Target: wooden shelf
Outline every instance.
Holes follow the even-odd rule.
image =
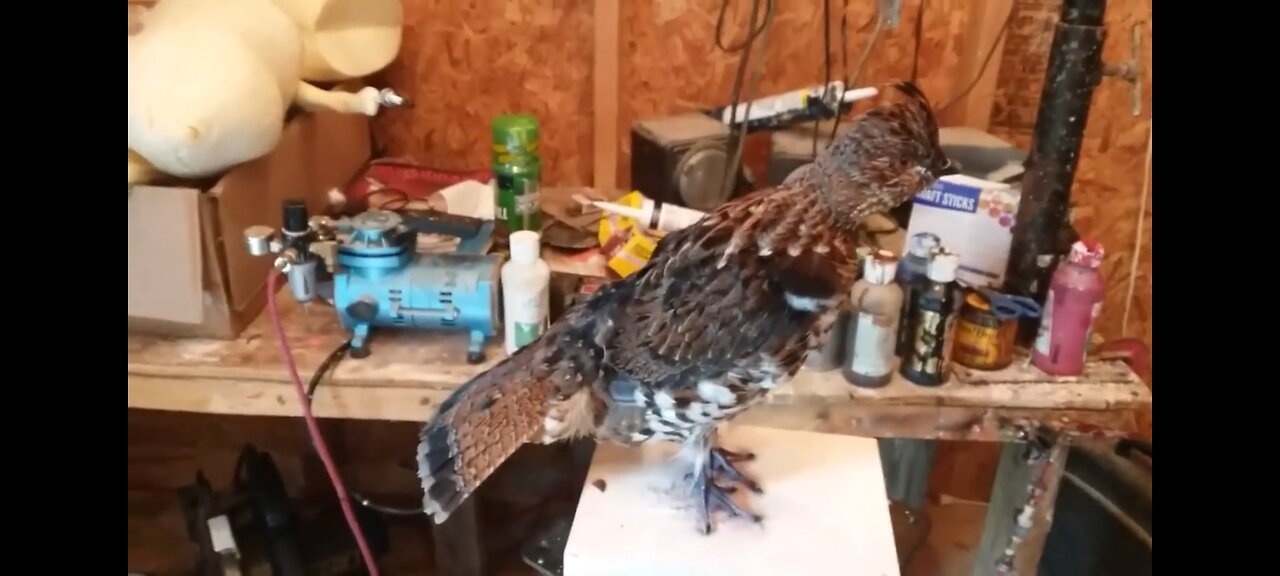
[[[982,372],[958,369],[951,382],[935,389],[917,386],[900,379],[881,389],[862,389],[847,384],[838,371],[820,373],[803,371],[792,383],[774,392],[766,403],[740,416],[740,422],[790,429],[831,431],[870,436],[1001,440],[1038,425],[1075,433],[1122,435],[1135,432],[1135,415],[1151,406],[1151,394],[1136,375],[1120,362],[1092,362],[1081,377],[1053,379],[1017,360],[1013,367],[998,372]],[[129,335],[129,407],[135,408],[245,415],[299,415],[300,409],[266,313],[234,340],[180,339],[134,334]],[[499,338],[488,347],[486,362],[476,366],[465,363],[466,336],[462,333],[412,332],[375,329],[369,359],[344,359],[317,390],[314,409],[319,417],[424,422],[453,389],[503,357]],[[306,380],[346,336],[330,306],[315,303],[306,309],[281,293],[281,310],[290,346]]]

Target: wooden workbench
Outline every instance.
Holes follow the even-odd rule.
[[[1137,376],[1120,362],[1092,362],[1082,377],[1052,380],[1020,360],[1012,368],[996,372],[959,371],[949,384],[935,388],[917,387],[899,379],[883,389],[869,390],[846,385],[838,370],[825,373],[802,372],[791,384],[776,391],[766,403],[740,416],[740,422],[786,429],[823,431],[885,438],[960,439],[1006,442],[975,574],[992,574],[994,563],[1013,562],[1024,575],[1038,562],[1069,441],[1078,436],[1122,436],[1137,433],[1137,415],[1151,407],[1151,394]],[[245,415],[300,415],[300,408],[265,313],[235,341],[176,339],[129,334],[129,408]],[[317,390],[313,409],[319,417],[423,422],[450,391],[502,357],[499,338],[490,345],[485,364],[465,364],[465,334],[375,331],[369,359],[343,360]],[[346,337],[330,307],[321,304],[305,309],[283,293],[280,299],[287,336],[305,380]],[[1035,523],[1018,527],[1015,517],[1028,505]],[[1043,449],[1027,451],[1025,440],[1044,440]]]
[[[835,371],[820,373],[804,371],[789,385],[774,392],[766,404],[742,416],[753,423],[791,429],[830,431],[880,437],[1009,440],[1020,431],[1039,425],[1073,433],[1128,434],[1136,431],[1134,414],[1151,404],[1151,393],[1125,365],[1119,362],[1092,362],[1082,377],[1052,380],[1020,361],[998,373],[960,370],[949,384],[935,388],[918,387],[899,379],[879,390],[852,387]],[[297,416],[300,411],[266,313],[234,340],[179,339],[129,334],[129,407],[244,415]],[[397,421],[424,421],[450,391],[501,358],[500,339],[494,338],[481,365],[465,363],[465,334],[374,331],[369,359],[344,359],[317,390],[313,411],[320,417]],[[281,293],[281,311],[290,345],[305,380],[346,337],[332,309],[321,303],[305,309]]]

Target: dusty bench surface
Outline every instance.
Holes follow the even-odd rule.
[[[958,368],[948,384],[934,388],[915,386],[899,378],[882,389],[861,389],[846,383],[838,370],[827,372],[802,371],[792,383],[775,391],[766,403],[740,416],[740,422],[797,430],[817,430],[869,436],[990,440],[1022,439],[1020,434],[1037,427],[1095,435],[1121,435],[1136,432],[1136,416],[1151,406],[1151,393],[1136,375],[1122,362],[1090,362],[1083,376],[1052,379],[1020,359],[1004,371],[982,372]],[[297,415],[301,412],[267,314],[263,314],[235,340],[183,339],[129,334],[129,406],[133,408],[248,415]],[[361,360],[344,358],[317,389],[314,410],[320,417],[423,422],[449,392],[503,357],[500,336],[491,341],[484,364],[466,364],[466,335],[462,332],[410,332],[375,329],[370,345],[373,355]],[[279,299],[288,340],[305,382],[346,336],[330,306],[316,303],[305,309],[283,293]]]

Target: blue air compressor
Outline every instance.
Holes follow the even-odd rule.
[[[308,218],[305,204],[296,200],[285,201],[283,225],[280,232],[265,226],[254,226],[245,231],[247,249],[254,255],[278,254],[274,265],[287,275],[294,299],[305,304],[319,296],[334,306],[343,327],[352,333],[350,356],[354,358],[368,357],[370,329],[374,327],[460,331],[468,332],[467,362],[483,363],[485,344],[496,334],[499,323],[500,256],[483,253],[493,230],[493,222],[428,210],[395,212],[376,210],[334,220],[324,216]],[[417,253],[416,246],[419,232],[457,237],[460,241],[453,253]]]

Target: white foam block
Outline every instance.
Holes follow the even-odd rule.
[[[679,446],[665,442],[631,449],[602,443],[596,449],[565,551],[565,576],[649,576],[654,575],[741,576],[785,574],[895,576],[900,574],[877,443],[875,439],[742,426],[723,426],[719,443],[729,450],[755,452],[756,460],[739,465],[743,471],[755,477],[766,491],[762,496],[740,489],[734,499],[765,517],[761,525],[719,514],[712,515],[716,530],[707,537],[697,532],[693,505],[677,491],[687,484],[674,456]],[[594,486],[603,479],[604,491]]]

